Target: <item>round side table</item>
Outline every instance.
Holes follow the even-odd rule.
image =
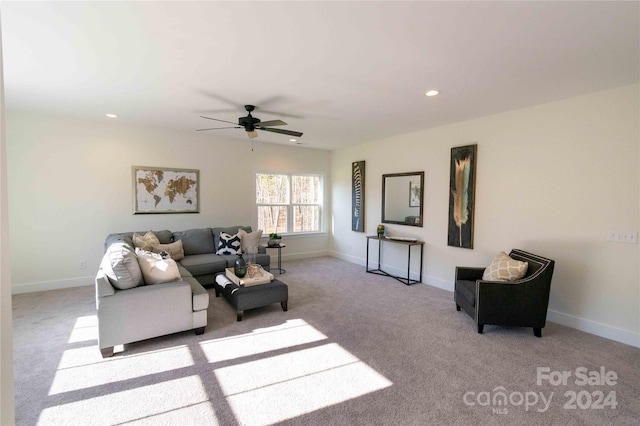
[[[267,249],[277,249],[278,251],[278,258],[277,269],[271,269],[271,273],[277,270],[279,274],[283,274],[286,273],[286,270],[282,268],[281,261],[281,252],[282,248],[286,247],[286,244],[280,243],[280,244],[276,246],[262,245]]]

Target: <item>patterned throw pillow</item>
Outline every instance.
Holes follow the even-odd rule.
[[[516,261],[504,252],[500,252],[493,260],[490,266],[485,269],[482,279],[488,281],[510,282],[521,278],[526,274],[528,267],[528,262]]]
[[[177,261],[183,259],[185,256],[183,247],[182,240],[178,240],[174,242],[169,244],[153,244],[151,252],[156,253],[167,252],[172,259]]]
[[[218,247],[216,253],[220,255],[224,255],[241,254],[241,240],[238,234],[230,235],[221,231]]]
[[[136,232],[133,236],[133,243],[135,248],[139,248],[145,251],[152,251],[152,246],[156,244],[160,244],[160,242],[156,235],[152,231],[148,231],[144,236]]]

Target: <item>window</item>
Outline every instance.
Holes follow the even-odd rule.
[[[321,217],[323,185],[323,176],[316,174],[274,174],[256,173],[256,202],[258,218],[258,228],[263,230],[265,234],[276,233],[290,233],[321,232]]]

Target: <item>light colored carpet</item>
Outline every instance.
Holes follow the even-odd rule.
[[[102,359],[98,350],[93,287],[85,287],[17,295],[13,299],[17,425],[101,425],[105,424],[230,425],[289,424],[293,425],[566,424],[572,425],[637,424],[640,417],[640,350],[549,322],[540,339],[534,337],[531,329],[486,326],[484,335],[477,335],[473,321],[463,312],[456,312],[451,293],[422,284],[406,286],[390,278],[365,273],[364,267],[328,257],[285,262],[286,273],[280,279],[289,285],[289,311],[283,312],[279,304],[246,312],[243,321],[238,323],[231,307],[210,288],[209,322],[204,335],[185,332],[130,344],[110,359]],[[616,385],[581,385],[575,370],[584,367],[592,376],[603,368],[617,375]],[[567,383],[554,386],[546,379],[538,386],[538,368],[548,368],[550,372],[570,371]],[[578,397],[572,405],[571,393]]]

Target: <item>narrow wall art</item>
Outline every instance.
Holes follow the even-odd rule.
[[[352,207],[351,211],[352,215],[352,231],[364,232],[364,199],[365,177],[365,161],[352,162]]]
[[[474,206],[475,200],[475,184],[476,170],[477,144],[451,148],[450,173],[449,209],[448,228],[448,245],[451,246],[473,249]]]

